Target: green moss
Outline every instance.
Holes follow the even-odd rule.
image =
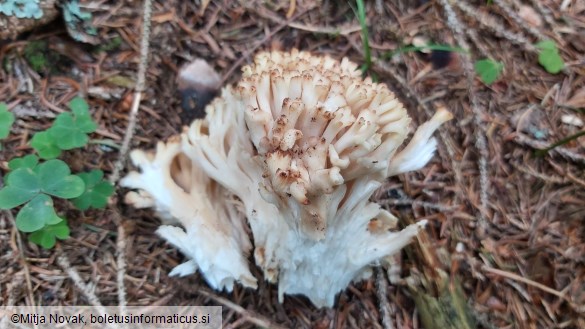
[[[48,68],[48,59],[46,54],[48,53],[48,45],[46,41],[30,41],[24,49],[24,56],[27,61],[34,71],[41,72]]]
[[[116,50],[118,50],[122,44],[122,38],[118,36],[116,36],[104,44],[100,45],[94,49],[97,52],[108,52]]]
[[[29,41],[23,50],[23,54],[25,59],[33,70],[41,74],[50,73],[58,73],[62,71],[64,67],[67,67],[71,65],[71,60],[55,51],[50,48],[49,43],[45,40],[39,40],[35,41]]]

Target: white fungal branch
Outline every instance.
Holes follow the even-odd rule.
[[[181,146],[176,139],[164,143],[159,141],[155,155],[136,150],[131,153],[132,162],[141,169],[141,173],[133,172],[120,181],[123,186],[140,189],[140,193],[131,192],[127,194],[125,201],[138,207],[154,206],[158,213],[170,225],[162,225],[156,232],[192,259],[172,270],[171,275],[185,275],[192,274],[198,269],[203,273],[208,283],[216,289],[232,290],[234,282],[237,281],[248,287],[257,287],[256,280],[249,271],[246,256],[250,251],[252,246],[245,229],[245,219],[236,209],[236,204],[229,192],[212,180],[199,169],[189,162],[181,150]],[[180,224],[181,228],[171,224]]]
[[[127,201],[138,207],[154,207],[162,218],[173,218],[182,228],[164,225],[158,233],[191,259],[171,272],[184,275],[200,270],[213,288],[231,288],[236,281],[253,288],[257,283],[249,272],[245,258],[251,248],[249,234],[253,237],[255,261],[270,282],[278,282],[280,302],[285,294],[305,294],[317,306],[333,306],[335,295],[353,280],[363,278],[375,261],[397,252],[415,236],[424,223],[413,224],[400,231],[394,231],[398,219],[368,199],[388,176],[422,168],[432,157],[437,143],[430,135],[452,116],[443,109],[418,129],[408,146],[398,151],[408,135],[410,120],[405,109],[385,85],[362,79],[356,65],[346,59],[339,61],[294,50],[290,53],[280,52],[262,53],[256,56],[254,64],[244,67],[242,80],[233,88],[228,86],[206,109],[207,117],[196,121],[177,138],[159,146],[154,156],[141,151],[133,152],[133,161],[143,171],[130,173],[121,184],[140,190],[128,194]],[[245,218],[250,225],[250,234],[245,227]]]

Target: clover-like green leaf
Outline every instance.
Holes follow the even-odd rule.
[[[39,159],[36,155],[32,154],[22,157],[14,158],[8,162],[8,165],[9,169],[14,170],[21,168],[25,168],[34,169],[37,165],[39,161]]]
[[[7,105],[4,103],[0,103],[0,139],[4,139],[5,138],[9,135],[11,127],[14,122],[15,118],[13,113],[9,112],[8,109]]]
[[[59,114],[53,123],[52,127],[45,131],[35,134],[31,142],[32,147],[35,148],[41,157],[45,159],[53,159],[60,155],[61,150],[68,150],[81,147],[87,144],[89,140],[88,133],[94,132],[98,127],[91,117],[88,104],[81,97],[76,97],[68,104],[72,111]]]
[[[51,136],[48,131],[43,131],[35,134],[31,141],[31,145],[38,153],[41,158],[46,159],[53,159],[57,157],[61,154],[61,149],[57,145],[54,140]]]
[[[94,169],[89,172],[83,173],[78,174],[79,177],[82,178],[86,185],[86,190],[90,187],[94,186],[102,180],[104,175],[103,171],[96,169]]]
[[[107,204],[108,198],[114,193],[114,188],[111,183],[102,180],[103,176],[103,172],[95,169],[87,173],[82,173],[77,175],[85,182],[85,192],[80,196],[72,200],[73,204],[80,210],[85,210],[91,207],[96,208],[104,208]]]
[[[48,194],[67,199],[78,197],[85,191],[85,185],[82,179],[74,175],[70,175],[70,170],[67,164],[61,160],[53,159],[54,160],[49,160],[37,166],[36,171],[38,174],[42,191]]]
[[[65,220],[61,220],[61,221],[57,223],[52,225],[48,225],[37,231],[30,234],[28,240],[39,245],[46,249],[52,248],[55,244],[57,238],[61,240],[67,239],[70,234],[70,230]]]
[[[25,190],[13,187],[7,186],[0,190],[0,209],[11,209],[20,205],[28,201],[39,193],[37,192],[33,192],[29,190]]]
[[[35,197],[22,208],[17,215],[16,220],[16,225],[19,230],[23,232],[33,232],[39,230],[48,224],[55,224],[63,220],[54,211],[52,198],[45,194],[40,194]]]
[[[558,51],[556,44],[551,40],[545,40],[536,44],[536,47],[541,50]]]
[[[90,116],[88,103],[81,97],[77,96],[79,97],[74,97],[69,103],[68,105],[69,107],[75,115],[81,117],[85,116],[89,117]]]
[[[539,63],[544,67],[546,71],[552,74],[556,74],[560,72],[564,67],[564,61],[560,56],[558,52],[555,52],[546,50],[539,53]]]
[[[483,82],[488,85],[492,84],[492,83],[498,79],[504,66],[503,63],[499,62],[489,59],[484,59],[476,62],[474,67],[476,72],[480,77]]]
[[[564,62],[562,58],[559,53],[558,49],[556,45],[553,41],[549,40],[544,40],[535,45],[539,50],[538,62],[544,67],[546,71],[552,74],[559,73],[564,67]]]
[[[0,209],[10,209],[20,205],[30,200],[40,193],[40,182],[35,172],[29,168],[20,168],[11,172],[6,178],[6,186],[0,190]]]
[[[55,140],[58,147],[64,150],[68,150],[85,146],[88,142],[89,138],[86,133],[85,133],[78,128],[77,123],[74,117],[71,113],[61,113],[56,119],[52,127],[48,132],[51,137]]]

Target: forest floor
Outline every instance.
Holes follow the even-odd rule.
[[[293,48],[369,65],[366,73],[387,84],[404,103],[415,125],[428,120],[437,107],[447,107],[455,116],[436,133],[439,144],[437,155],[424,169],[392,178],[376,195],[376,200],[399,217],[430,221],[424,234],[401,254],[402,276],[433,280],[432,273],[443,273],[450,286],[461,283],[465,312],[479,328],[585,328],[585,137],[576,138],[549,151],[537,152],[585,129],[585,2],[577,0],[558,1],[546,0],[512,1],[365,1],[370,57],[364,49],[362,30],[352,3],[322,0],[244,1],[154,1],[146,87],[131,148],[151,148],[158,142],[178,133],[193,115],[183,112],[175,80],[180,67],[198,57],[207,60],[220,74],[226,84],[238,81],[241,67],[251,62],[256,51]],[[213,292],[199,275],[181,278],[167,276],[171,269],[182,262],[183,256],[154,233],[160,222],[150,210],[134,210],[121,202],[126,191],[120,188],[107,210],[77,211],[64,202],[55,206],[70,222],[71,238],[59,242],[57,248],[47,251],[29,242],[13,225],[13,213],[0,213],[0,305],[88,305],[88,296],[75,285],[58,260],[66,258],[104,305],[118,304],[118,233],[124,232],[126,301],[130,305],[223,305],[224,328],[282,327],[287,328],[422,328],[420,304],[415,302],[417,293],[426,289],[427,296],[438,297],[441,289],[401,281],[385,288],[386,304],[376,292],[376,278],[354,284],[339,295],[334,308],[316,309],[305,297],[286,296],[283,304],[278,304],[276,287],[260,280],[257,292],[237,286],[232,293]],[[92,138],[120,145],[126,131],[140,57],[142,23],[142,1],[118,1],[80,1],[81,8],[90,12],[98,35],[83,43],[70,38],[61,19],[0,43],[0,98],[17,117],[0,153],[0,170],[6,175],[8,159],[33,153],[28,141],[36,131],[45,130],[76,94],[86,98],[99,128]],[[98,168],[110,174],[118,156],[117,148],[98,143],[68,153],[62,158],[76,171]],[[538,41],[553,40],[565,64],[563,71],[552,75],[539,64]],[[467,68],[486,57],[504,64],[500,77],[489,86]],[[424,44],[448,46],[446,51],[427,52],[410,46]]]

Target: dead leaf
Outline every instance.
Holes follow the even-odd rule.
[[[575,92],[573,96],[566,102],[562,105],[567,107],[574,108],[585,108],[585,87],[584,87],[579,90]]]
[[[153,15],[152,20],[153,21],[160,24],[161,23],[163,23],[171,21],[171,22],[174,21],[175,17],[175,13],[174,9],[168,12],[156,15]]]
[[[290,0],[289,8],[286,15],[287,19],[290,19],[293,15],[296,9],[296,0]]]
[[[571,125],[579,127],[583,126],[583,120],[574,115],[570,115],[566,114],[568,115],[562,115],[561,118],[561,122]]]
[[[530,25],[534,27],[538,27],[542,25],[542,20],[541,18],[532,7],[528,6],[520,6],[518,13],[519,16],[523,19]]]
[[[134,80],[128,77],[120,75],[116,75],[110,77],[106,79],[106,83],[107,82],[113,85],[126,88],[134,88],[135,84]]]
[[[210,2],[210,0],[202,0],[201,2],[201,6],[199,12],[199,16],[203,16],[203,13],[204,15],[206,9]]]

